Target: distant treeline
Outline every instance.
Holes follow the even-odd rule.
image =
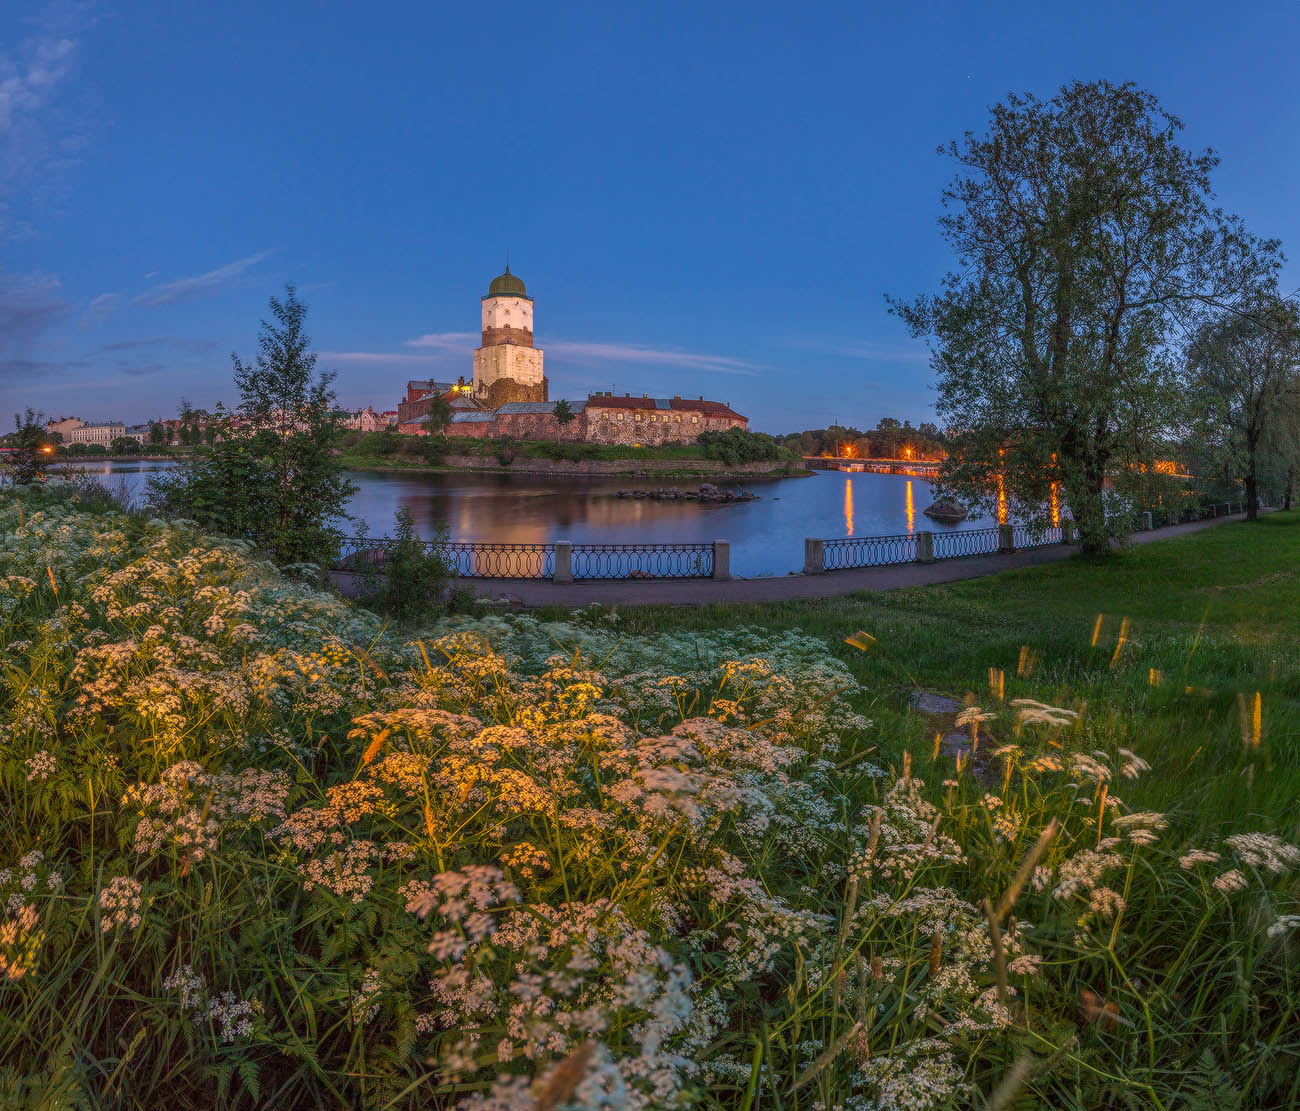
[[[825,455],[859,458],[927,458],[940,456],[944,450],[944,438],[936,424],[926,422],[914,427],[909,422],[887,417],[880,420],[875,428],[867,431],[839,425],[776,436],[776,442],[803,456]]]

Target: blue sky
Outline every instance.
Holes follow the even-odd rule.
[[[267,299],[292,280],[310,305],[309,330],[344,404],[393,408],[407,377],[468,375],[481,296],[509,253],[536,300],[536,330],[555,398],[605,389],[728,400],[765,432],[933,415],[927,355],[886,311],[883,296],[934,290],[951,260],[936,230],[940,190],[952,173],[936,146],[984,123],[987,106],[1014,90],[1048,95],[1071,78],[1136,80],[1186,123],[1185,143],[1218,150],[1217,195],[1256,230],[1300,251],[1296,137],[1300,134],[1300,5],[1182,3],[638,4],[471,4],[141,0],[53,4],[10,0],[0,14],[0,412],[24,406],[94,419],[173,415],[181,396],[201,407],[234,400],[229,352],[251,355]]]

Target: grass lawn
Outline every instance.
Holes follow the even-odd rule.
[[[1126,802],[1170,812],[1191,837],[1204,830],[1223,833],[1263,816],[1294,840],[1300,828],[1300,512],[1291,511],[1137,547],[1099,563],[1079,559],[950,584],[805,602],[682,608],[644,607],[621,611],[620,626],[629,634],[668,630],[707,630],[751,623],[772,630],[795,629],[823,638],[875,697],[866,710],[881,726],[881,743],[896,760],[904,748],[927,759],[934,739],[928,721],[906,707],[906,694],[918,687],[990,702],[989,668],[1005,673],[1004,698],[1033,697],[1062,707],[1087,702],[1087,717],[1099,734],[1120,734],[1153,765],[1153,772],[1125,790]],[[1242,697],[1250,734],[1256,691],[1261,709],[1261,744],[1243,745]],[[865,653],[843,642],[859,629],[876,639]]]

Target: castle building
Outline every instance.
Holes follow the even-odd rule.
[[[505,272],[490,282],[488,294],[481,299],[481,346],[473,352],[473,398],[486,408],[495,409],[508,402],[547,402],[548,385],[543,368],[543,351],[533,345],[533,299],[528,296],[524,282],[510,272],[508,264]]]
[[[439,402],[444,418],[450,414],[445,431],[451,437],[504,438],[638,445],[694,442],[701,433],[748,427],[748,419],[721,402],[699,399],[636,397],[597,393],[582,401],[568,401],[558,416],[559,401],[550,401],[542,350],[533,345],[533,299],[527,295],[525,283],[507,269],[492,281],[487,295],[481,298],[481,345],[473,352],[473,381],[410,380],[397,409],[397,428],[408,435],[438,432],[431,409]]]

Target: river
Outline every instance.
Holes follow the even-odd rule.
[[[746,481],[744,486],[759,496],[755,501],[728,504],[620,499],[617,490],[666,484],[664,480],[625,477],[593,478],[464,472],[395,473],[354,471],[349,477],[359,487],[348,508],[357,521],[347,526],[348,533],[381,536],[391,534],[397,509],[408,506],[422,535],[434,536],[438,522],[445,522],[451,539],[464,541],[618,543],[730,541],[732,574],[747,576],[783,574],[802,568],[804,539],[903,534],[927,528],[936,532],[989,526],[992,521],[970,519],[957,526],[944,526],[921,515],[934,498],[926,480],[898,475],[818,471],[807,477]],[[111,490],[121,488],[132,500],[142,501],[149,474],[173,464],[163,462],[87,461],[68,465],[98,476]],[[675,480],[682,489],[694,485],[690,480]]]

